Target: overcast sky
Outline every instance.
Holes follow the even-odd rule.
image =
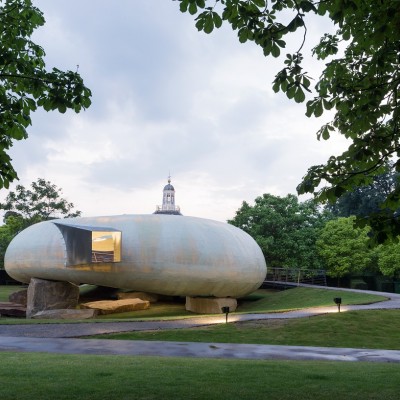
[[[63,189],[64,197],[73,202],[84,216],[152,213],[162,200],[162,191],[170,172],[176,192],[176,202],[183,214],[223,221],[233,217],[244,200],[252,203],[257,196],[267,193],[283,196],[293,192],[309,166],[323,162],[344,146],[341,140],[318,142],[315,133],[323,121],[305,117],[305,104],[299,105],[272,91],[271,83],[282,62],[263,57],[262,51],[253,44],[241,44],[228,26],[210,35],[197,32],[191,15],[179,13],[178,3],[170,0],[120,0],[112,2],[101,0],[35,0],[35,4],[44,12],[46,24],[35,33],[34,40],[46,50],[47,68],[78,70],[93,93],[92,106],[81,114],[39,111],[35,113],[28,139],[14,145],[11,155],[22,185],[27,186],[38,178],[45,178]],[[325,23],[318,22],[309,27],[310,48],[316,44]],[[307,70],[317,77],[323,65],[315,61],[307,64]],[[297,47],[302,39],[298,37],[292,44]],[[3,189],[0,195],[2,199],[8,194]]]

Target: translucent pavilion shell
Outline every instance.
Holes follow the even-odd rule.
[[[185,296],[194,296],[239,297],[250,293],[258,288],[264,280],[266,273],[265,259],[257,243],[245,232],[231,225],[211,220],[190,217],[167,215],[122,215],[120,216],[96,217],[52,220],[36,224],[19,233],[10,243],[5,256],[5,267],[9,275],[20,282],[28,283],[32,277],[80,284],[84,283],[170,295]]]

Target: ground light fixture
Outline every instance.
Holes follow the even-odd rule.
[[[342,298],[340,297],[335,297],[333,300],[338,307],[338,312],[340,312],[340,306],[342,302]]]
[[[227,306],[225,306],[221,308],[222,313],[225,313],[226,317],[226,324],[228,321],[228,315],[230,311],[230,308]]]

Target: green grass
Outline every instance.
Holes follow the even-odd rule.
[[[388,299],[378,295],[354,292],[346,291],[299,287],[277,292],[275,291],[259,290],[239,302],[238,312],[253,313],[277,312],[293,310],[312,307],[321,307],[334,305],[333,298],[341,296],[343,305],[366,304],[382,301]]]
[[[370,294],[333,290],[318,289],[312,288],[297,287],[283,291],[269,290],[262,289],[257,291],[250,295],[238,300],[238,306],[237,313],[256,313],[279,312],[294,310],[312,307],[317,307],[334,306],[333,297],[342,297],[342,305],[367,304],[383,301],[387,299],[386,297]],[[105,320],[128,319],[169,319],[177,317],[187,317],[200,316],[185,310],[184,302],[176,303],[161,303],[152,303],[150,309],[146,310],[117,314],[111,314],[98,317]]]
[[[17,291],[21,290],[26,289],[26,286],[8,285],[0,285],[0,302],[6,302],[10,301],[8,299],[9,295]]]
[[[161,302],[157,303],[152,303],[149,309],[145,310],[141,310],[130,312],[119,313],[103,315],[97,317],[98,319],[105,320],[124,320],[128,319],[133,320],[139,320],[170,319],[193,317],[194,314],[190,312],[185,310],[185,304],[180,302]]]
[[[330,290],[299,287],[284,291],[266,290],[259,290],[248,296],[239,300],[237,313],[254,313],[279,312],[314,307],[333,306],[333,297],[342,297],[343,305],[358,304],[364,304],[382,301],[386,299],[385,297],[369,294],[351,292],[336,290]],[[102,321],[116,322],[120,321],[151,320],[158,320],[197,317],[200,315],[189,312],[185,310],[184,299],[180,301],[152,303],[149,309],[145,310],[100,316],[93,320],[74,321],[62,320],[28,320],[16,318],[0,318],[0,324],[34,324],[46,322],[47,323],[70,323],[83,322],[90,323]],[[21,286],[0,286],[0,301],[7,301],[9,294],[14,291],[21,290]],[[91,288],[83,287],[83,295]]]
[[[0,373],[1,378],[0,395],[1,400],[39,400],[44,399],[105,400],[114,399],[145,400],[204,400],[227,400],[238,399],[242,400],[275,399],[283,400],[344,399],[349,400],[398,399],[399,393],[400,369],[396,364],[379,363],[327,362],[312,362],[203,359],[115,356],[62,355],[5,352],[1,354]]]
[[[1,352],[0,374],[1,378],[0,395],[1,400],[62,399],[87,400],[118,399],[157,400],[238,399],[245,400],[272,399],[287,400],[295,398],[300,400],[375,399],[397,399],[400,370],[396,364],[380,363],[322,362],[259,360],[169,358],[153,357],[70,355]],[[281,344],[399,349],[400,310],[383,310],[334,313],[322,316],[295,320],[273,320],[223,324],[205,328],[110,335],[106,337],[152,340],[163,340]],[[383,297],[313,289],[298,288],[281,292],[259,291],[241,301],[241,312],[270,312],[309,307],[333,305],[333,297],[341,296],[344,304],[365,303],[382,300]],[[144,315],[119,319],[159,319],[188,315],[182,304],[166,304],[160,303],[155,305]],[[0,286],[0,301],[6,301],[13,288]],[[119,316],[112,315],[113,320]],[[14,320],[19,323],[25,320]]]
[[[201,328],[140,332],[131,332],[96,336],[100,338],[135,340],[151,340],[224,343],[243,343],[310,346],[336,347],[374,348],[381,349],[395,349],[400,350],[399,334],[400,330],[400,310],[376,310],[333,313],[314,317],[289,320],[262,320],[213,325]]]

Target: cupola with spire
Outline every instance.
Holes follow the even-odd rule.
[[[163,193],[163,199],[162,204],[161,206],[157,206],[156,210],[153,214],[163,214],[178,215],[182,215],[180,212],[180,207],[175,205],[175,190],[172,184],[171,183],[171,176],[169,176],[168,179],[168,184],[164,186]]]

